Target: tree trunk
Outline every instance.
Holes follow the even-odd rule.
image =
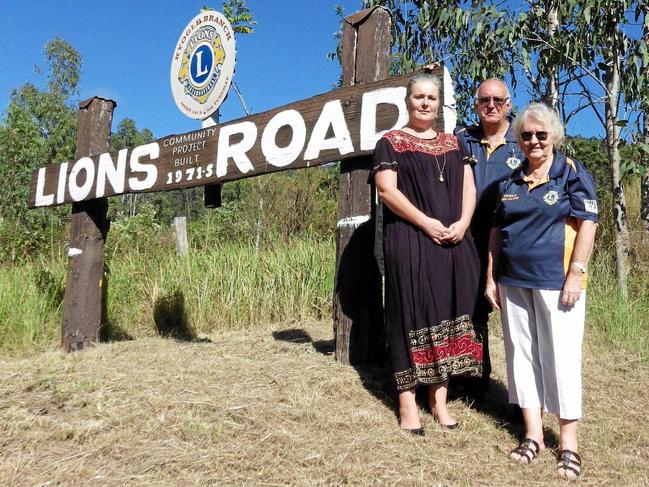
[[[336,270],[333,311],[335,346],[336,359],[343,363],[355,365],[382,362],[385,357],[385,339],[382,306],[382,280],[373,252],[374,238],[373,204],[373,187],[367,182],[372,162],[371,156],[342,161],[340,168],[339,193],[339,219],[336,229]],[[376,7],[352,14],[344,19],[342,58],[343,82],[345,86],[387,78],[390,47],[390,14],[385,8]]]
[[[643,241],[649,240],[649,155],[645,154],[643,156],[645,172],[641,179],[641,205],[640,216],[644,226]],[[644,124],[643,129],[643,143],[649,145],[649,82],[645,81],[641,94],[641,104],[643,115]],[[643,33],[641,42],[645,47],[644,52],[648,52],[649,46],[649,2],[645,2],[642,7],[643,13]],[[649,55],[645,55],[642,61],[642,70],[645,74],[649,72]]]
[[[546,84],[545,103],[556,111],[559,112],[558,99],[559,101],[558,84],[558,71],[556,65],[549,64],[546,80]],[[547,16],[548,30],[549,40],[554,35],[559,26],[558,11],[558,0],[547,0],[546,8]]]
[[[619,149],[620,128],[617,124],[618,120],[617,110],[620,85],[619,56],[614,46],[612,54],[612,59],[606,71],[606,84],[608,92],[608,98],[606,104],[606,137],[610,166],[612,174],[612,183],[615,251],[616,255],[616,271],[618,286],[625,301],[628,297],[627,286],[629,237],[624,192],[621,182],[621,161]]]

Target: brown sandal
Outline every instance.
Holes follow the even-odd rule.
[[[569,480],[575,480],[581,475],[581,458],[579,454],[570,450],[565,449],[559,451],[557,455],[557,470],[560,477]],[[567,471],[575,475],[572,477],[566,475]]]
[[[540,447],[538,443],[534,440],[530,438],[525,438],[519,445],[519,446],[510,451],[510,458],[514,461],[523,465],[529,465],[538,455],[540,451]],[[518,459],[512,458],[513,454],[520,456]],[[526,459],[526,462],[521,461],[522,457]]]

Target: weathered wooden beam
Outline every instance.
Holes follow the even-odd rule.
[[[99,333],[102,322],[104,291],[104,244],[109,228],[109,223],[106,216],[108,204],[106,197],[72,204],[72,210],[68,257],[68,268],[63,307],[62,337],[61,342],[63,349],[67,351],[80,350],[99,340]],[[106,152],[108,147],[113,111],[116,105],[114,101],[95,97],[81,103],[79,108],[76,159]]]
[[[373,188],[368,181],[369,172],[372,166],[372,157],[368,155],[341,161],[339,185],[339,219],[336,230],[337,251],[333,317],[337,360],[347,364],[362,364],[382,362],[385,357],[385,338],[383,318],[381,277],[373,253],[374,232],[373,209]],[[386,8],[374,7],[345,18],[343,33],[342,60],[343,70],[343,85],[348,86],[387,78],[390,49],[390,17]]]
[[[176,135],[171,135],[147,144],[113,153],[102,153],[57,165],[44,166],[33,171],[29,200],[29,207],[51,206],[128,193],[164,191],[209,185],[278,171],[317,166],[331,162],[371,154],[381,132],[404,124],[408,120],[404,99],[407,75],[374,82],[362,83],[374,75],[386,77],[387,65],[379,70],[374,64],[375,55],[367,59],[362,54],[358,61],[369,74],[357,69],[348,86],[305,100],[241,119]],[[375,22],[370,16],[365,22]]]

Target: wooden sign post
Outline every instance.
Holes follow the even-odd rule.
[[[334,161],[341,161],[340,177],[339,218],[336,228],[337,252],[333,318],[336,343],[336,358],[344,363],[359,364],[383,361],[385,353],[381,278],[373,254],[374,232],[374,190],[368,179],[375,144],[386,131],[404,126],[409,118],[405,103],[406,83],[413,73],[387,79],[390,48],[390,15],[384,7],[374,7],[345,18],[343,37],[343,88],[258,114],[182,134],[173,134],[143,145],[111,153],[107,152],[114,101],[95,98],[81,104],[76,160],[39,168],[33,172],[29,198],[30,208],[73,203],[68,272],[63,314],[63,349],[79,350],[98,339],[104,309],[103,246],[108,230],[106,197],[129,193],[165,191],[200,186],[220,185],[224,182],[279,171],[319,166]],[[443,116],[440,112],[435,126],[443,128]],[[442,66],[432,70],[443,79]],[[216,207],[220,195],[215,193],[211,202]]]
[[[372,217],[374,188],[368,181],[369,172],[372,166],[372,155],[341,161],[339,184],[339,219],[336,229],[336,272],[333,309],[336,360],[349,364],[361,364],[382,362],[385,357],[385,341],[381,276],[373,254],[374,234],[374,221]],[[385,8],[375,7],[357,13],[344,19],[342,54],[343,84],[347,86],[379,80],[387,78],[390,49],[390,14]]]
[[[106,197],[73,203],[68,254],[68,268],[63,307],[62,338],[62,348],[67,351],[73,351],[85,348],[91,343],[98,341],[104,307],[104,244],[109,228],[107,217],[108,202]],[[104,153],[108,148],[113,112],[116,105],[114,101],[95,97],[81,103],[78,118],[77,146],[74,159]]]

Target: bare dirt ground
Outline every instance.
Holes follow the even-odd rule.
[[[429,413],[421,411],[427,434],[423,439],[399,432],[388,374],[380,368],[357,369],[339,364],[332,358],[331,323],[308,322],[270,325],[243,331],[229,331],[209,336],[209,341],[187,342],[152,337],[105,344],[69,356],[56,351],[0,361],[0,486],[118,485],[139,486],[386,485],[423,486],[564,485],[568,482],[555,480],[554,457],[548,449],[529,468],[509,463],[506,453],[517,444],[521,429],[507,408],[502,345],[498,331],[493,334],[494,380],[488,396],[479,403],[456,398],[450,406],[462,425],[459,430],[445,431],[435,425]],[[591,331],[587,332],[584,381],[585,415],[579,435],[584,466],[580,485],[649,485],[649,368],[627,352],[613,348]],[[557,444],[557,422],[548,420],[546,444]]]

